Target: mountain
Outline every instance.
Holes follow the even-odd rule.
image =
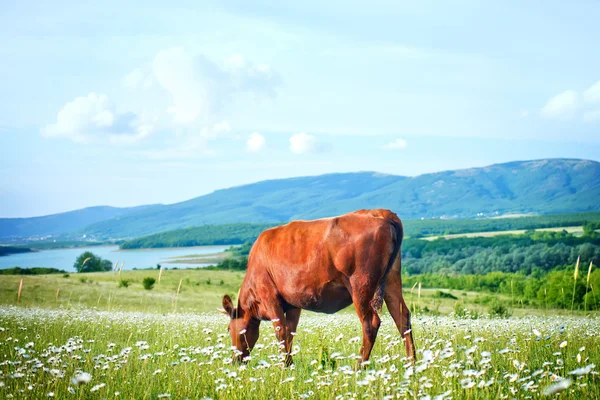
[[[59,235],[65,235],[80,231],[89,225],[100,221],[111,220],[130,214],[134,214],[139,211],[150,210],[156,206],[142,206],[126,208],[120,208],[105,206],[96,206],[78,210],[39,217],[21,218],[0,218],[0,238],[5,238],[16,237],[25,238],[34,236]]]
[[[409,177],[367,172],[330,174],[319,176],[272,180],[221,190],[183,202],[169,205],[156,205],[93,222],[82,228],[81,232],[94,237],[109,238],[133,237],[190,226],[243,222],[266,223],[337,215],[357,209],[382,207],[392,209],[403,219],[438,218],[475,218],[479,213],[488,216],[516,213],[531,213],[542,214],[600,210],[600,162],[572,159],[545,159],[541,160],[512,162],[484,167],[442,172]],[[0,232],[4,232],[5,221],[0,220]]]

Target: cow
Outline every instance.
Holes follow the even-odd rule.
[[[233,345],[237,349],[234,360],[245,361],[258,340],[260,321],[272,321],[277,338],[282,344],[286,366],[292,363],[291,350],[292,342],[302,309],[322,313],[333,314],[353,304],[362,325],[363,338],[359,362],[367,361],[374,345],[380,324],[379,312],[384,301],[404,341],[408,360],[414,360],[415,352],[409,311],[402,294],[400,249],[403,237],[403,225],[397,215],[387,209],[358,210],[341,216],[307,221],[294,221],[287,224],[269,229],[260,234],[250,252],[247,271],[238,294],[238,303],[236,308],[228,294],[223,297],[220,311],[230,317],[229,330]]]

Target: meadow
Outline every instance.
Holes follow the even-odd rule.
[[[0,281],[0,398],[124,398],[128,399],[185,398],[241,399],[254,398],[298,399],[403,398],[428,399],[540,398],[555,390],[560,398],[600,398],[600,381],[595,367],[600,363],[600,321],[595,313],[571,315],[566,311],[514,309],[512,318],[493,318],[475,301],[482,294],[459,291],[445,291],[458,299],[439,295],[439,290],[404,289],[408,303],[417,311],[427,309],[436,311],[414,313],[413,326],[418,352],[417,362],[412,365],[406,361],[401,338],[386,311],[382,311],[383,321],[370,363],[359,367],[356,360],[361,340],[360,324],[351,307],[333,316],[303,313],[294,341],[294,367],[283,367],[271,323],[263,322],[259,341],[248,364],[232,364],[227,318],[215,311],[224,293],[235,294],[243,277],[242,272],[190,270],[167,270],[152,290],[144,290],[141,283],[144,277],[159,277],[156,270],[139,271],[39,276],[3,276]],[[16,294],[22,278],[23,286],[19,303]],[[464,305],[468,312],[457,313],[457,304]],[[128,287],[118,286],[122,280],[128,280]]]

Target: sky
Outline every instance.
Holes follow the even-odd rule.
[[[594,1],[390,1],[329,1],[325,2],[235,1],[26,1],[0,3],[0,217],[24,217],[51,214],[95,205],[128,206],[183,201],[219,189],[263,180],[337,172],[372,171],[411,176],[418,174],[520,160],[558,157],[600,160],[600,2]]]

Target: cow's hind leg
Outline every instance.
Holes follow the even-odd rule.
[[[415,347],[413,339],[411,324],[411,317],[410,312],[404,300],[402,293],[402,288],[400,272],[392,270],[387,279],[386,284],[384,297],[388,310],[405,342],[407,357],[414,360],[415,354]]]
[[[375,309],[372,307],[371,302],[372,298],[354,298],[353,301],[357,314],[362,324],[363,338],[363,343],[360,351],[361,355],[361,361],[363,362],[368,361],[377,336],[380,324],[380,319]]]

